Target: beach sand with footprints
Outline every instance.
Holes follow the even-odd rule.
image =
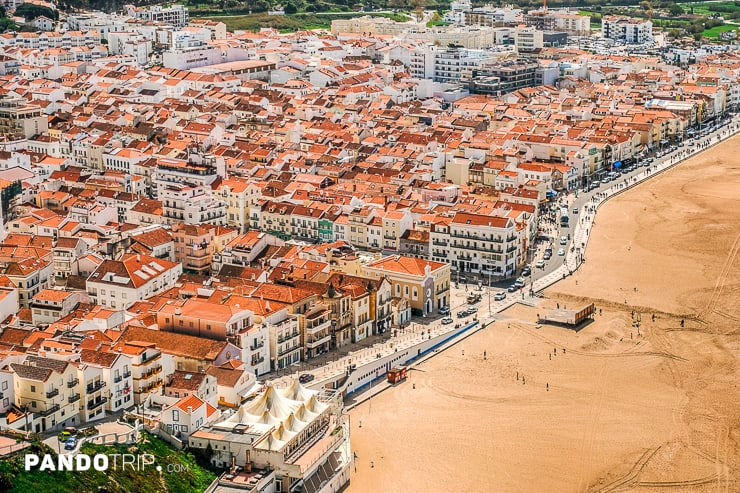
[[[738,136],[615,198],[600,208],[582,268],[573,276],[549,288],[539,307],[514,306],[497,322],[414,368],[405,381],[351,411],[352,447],[358,455],[348,492],[589,492],[606,491],[740,492],[740,263],[740,147]],[[537,314],[558,305],[573,308],[592,302],[597,306],[597,320],[577,331],[551,326],[535,327]]]

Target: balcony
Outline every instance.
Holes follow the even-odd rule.
[[[90,410],[94,409],[106,403],[107,401],[107,397],[102,397],[93,401],[88,401],[87,405],[87,409]]]
[[[71,380],[67,383],[67,387],[70,388],[76,387],[79,383],[79,379],[77,378],[73,378],[75,379]]]
[[[256,342],[249,346],[249,348],[250,350],[255,351],[263,347],[264,347],[264,341],[262,341],[258,343],[255,341]]]
[[[58,389],[53,389],[47,392],[46,393],[46,398],[49,399],[50,399],[58,395],[59,393],[59,389],[57,388]]]
[[[69,403],[73,403],[81,399],[79,398],[81,397],[79,393],[74,393],[76,394],[71,395],[68,397],[68,401]]]
[[[60,409],[60,406],[57,404],[55,404],[50,407],[44,411],[41,411],[39,414],[43,417],[49,416],[50,415],[54,413]]]
[[[311,322],[307,323],[305,331],[307,335],[316,335],[321,332],[331,327],[331,320],[327,320],[320,323],[315,322]]]
[[[118,383],[121,382],[123,377],[119,375],[119,376],[114,377],[113,381],[114,383]]]
[[[255,366],[265,361],[265,357],[261,356],[257,358],[252,358],[251,362],[251,366]]]
[[[106,384],[104,381],[99,381],[92,384],[88,384],[86,388],[87,388],[87,393],[93,393],[103,388]]]
[[[311,349],[318,347],[331,341],[331,334],[326,334],[325,336],[315,337],[306,337],[306,346]]]
[[[131,372],[129,371],[123,373],[123,378],[127,378],[131,377]]]

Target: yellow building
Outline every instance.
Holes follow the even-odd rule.
[[[450,304],[450,268],[449,264],[398,255],[393,255],[371,262],[364,267],[368,277],[375,279],[386,277],[391,284],[392,295],[408,300],[414,314],[425,316],[432,315],[437,310]]]

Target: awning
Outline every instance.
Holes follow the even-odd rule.
[[[617,168],[617,169],[622,167],[622,162],[620,161],[618,161],[613,164],[614,169],[615,168]]]

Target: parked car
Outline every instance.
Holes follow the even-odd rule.
[[[468,314],[473,314],[477,313],[478,309],[477,307],[471,307],[473,306],[469,307],[468,308],[467,310]]]
[[[469,314],[467,310],[465,309],[464,309],[457,312],[457,317],[460,318],[466,317]]]
[[[445,316],[450,314],[450,309],[448,306],[444,306],[438,310],[438,311],[440,315],[445,315]]]
[[[540,260],[536,263],[536,267],[541,269],[545,267],[545,262],[544,260]]]
[[[522,276],[523,276],[527,277],[531,275],[531,268],[527,266],[522,269]]]
[[[496,301],[500,301],[505,299],[506,298],[506,294],[504,291],[500,291],[495,294],[494,298]]]
[[[562,248],[560,248],[557,253],[559,257],[560,256],[564,256],[565,254],[565,250]]]
[[[552,254],[551,252],[546,251],[543,256],[544,261],[545,260],[549,260],[551,258]]]
[[[568,240],[566,236],[562,236],[560,239],[560,245],[566,245]]]
[[[444,325],[448,325],[453,323],[453,319],[450,317],[444,317],[441,322]]]
[[[313,381],[315,377],[313,374],[309,374],[308,373],[300,375],[299,380],[300,383],[307,383]]]
[[[572,214],[577,215],[579,213],[579,209],[577,208],[573,208],[572,210]]]
[[[519,288],[523,287],[525,284],[524,278],[520,277],[518,278],[517,278],[514,284]]]
[[[67,450],[73,450],[76,448],[77,442],[77,438],[75,437],[69,437],[64,443],[64,449]]]

